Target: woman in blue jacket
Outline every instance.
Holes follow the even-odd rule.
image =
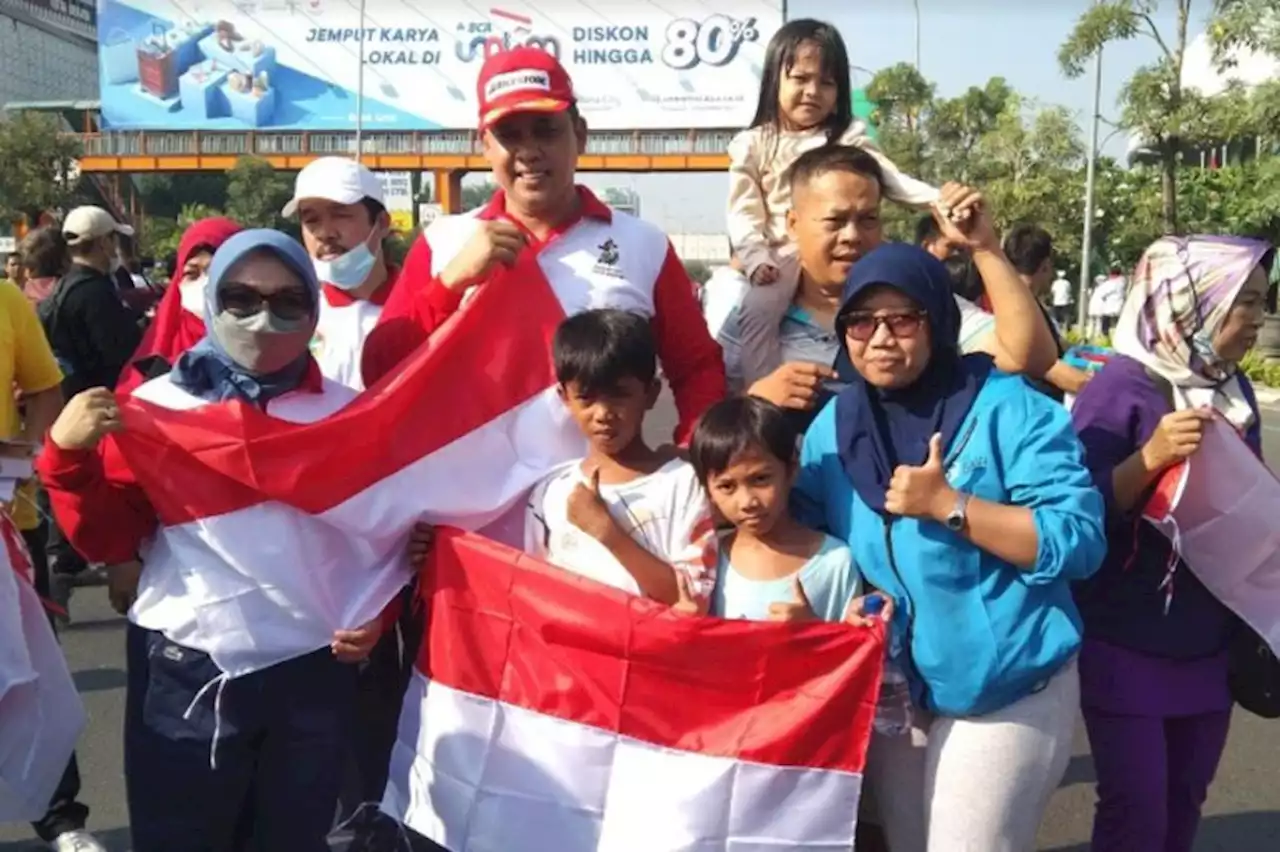
[[[865,578],[895,601],[895,657],[912,684],[913,722],[910,736],[876,735],[868,765],[868,778],[893,852],[970,849],[986,852],[1029,852],[1042,814],[1067,765],[1080,695],[1075,658],[1081,643],[1081,624],[1067,584],[1093,574],[1104,555],[1103,504],[1082,461],[1081,449],[1066,411],[1017,377],[995,371],[987,355],[960,356],[958,342],[959,318],[944,265],[917,247],[891,243],[877,248],[855,264],[845,287],[837,325],[860,381],[856,380],[822,411],[805,436],[795,497],[799,516],[847,541]]]

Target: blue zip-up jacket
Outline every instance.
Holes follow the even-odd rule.
[[[837,454],[835,404],[827,404],[804,436],[800,470],[792,499],[798,519],[848,542],[861,572],[873,585],[894,596],[898,609],[894,627],[911,654],[900,662],[911,680],[914,698],[925,709],[947,716],[980,716],[1000,709],[1037,691],[1079,650],[1081,623],[1068,582],[1087,578],[1098,569],[1106,550],[1103,501],[1084,465],[1082,450],[1065,409],[1015,376],[993,371],[943,457],[947,478],[953,488],[988,501],[1031,508],[1038,536],[1038,561],[1026,571],[981,549],[936,521],[881,516],[856,495]]]

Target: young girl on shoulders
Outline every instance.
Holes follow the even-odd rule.
[[[728,228],[731,244],[750,284],[740,310],[743,339],[747,339],[749,326],[775,332],[795,292],[798,269],[788,243],[785,217],[790,205],[789,168],[802,153],[829,143],[860,147],[875,156],[883,170],[885,197],[911,206],[926,206],[939,200],[939,190],[904,173],[878,149],[865,124],[853,117],[848,53],[840,34],[833,25],[807,18],[788,22],[775,34],[768,45],[757,110],[750,127],[737,135],[729,145],[730,185],[728,204]]]

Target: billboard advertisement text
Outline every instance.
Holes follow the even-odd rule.
[[[102,116],[111,128],[233,130],[352,130],[357,122],[357,92],[363,54],[363,127],[371,132],[475,128],[477,113],[475,83],[485,57],[523,44],[556,54],[572,77],[581,112],[593,129],[733,128],[747,124],[755,110],[765,46],[782,21],[780,0],[705,0],[694,5],[659,0],[545,0],[537,3],[501,2],[496,6],[464,0],[222,0],[99,0],[98,23]]]

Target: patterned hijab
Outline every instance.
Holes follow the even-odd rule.
[[[1255,416],[1244,395],[1235,363],[1222,360],[1213,350],[1212,342],[1253,269],[1273,250],[1270,244],[1257,240],[1220,236],[1161,237],[1147,249],[1137,267],[1113,336],[1114,349],[1171,382],[1176,409],[1211,406],[1238,428],[1248,427]]]

